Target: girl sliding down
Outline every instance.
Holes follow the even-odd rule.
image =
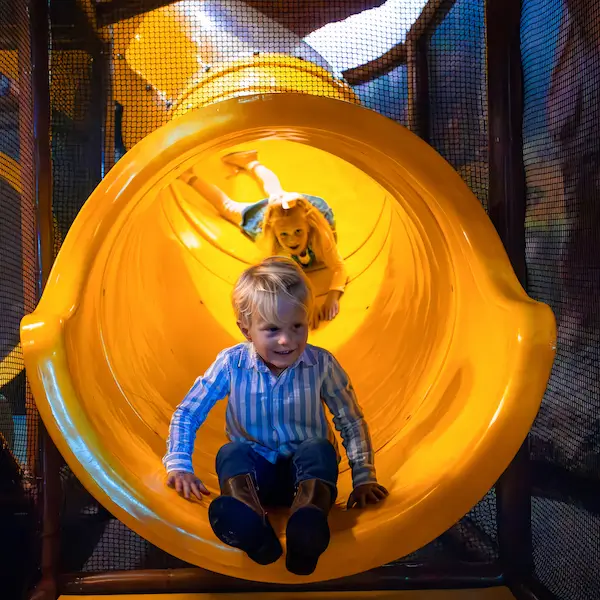
[[[322,263],[331,270],[332,277],[328,293],[319,315],[321,320],[332,320],[339,312],[339,302],[347,281],[347,274],[343,260],[337,248],[334,216],[331,209],[322,198],[284,191],[277,176],[269,169],[259,162],[256,150],[229,153],[222,158],[223,162],[237,170],[245,170],[255,178],[268,197],[257,202],[236,202],[217,186],[204,180],[192,169],[182,175],[181,179],[192,187],[214,206],[221,216],[236,225],[268,255],[288,255],[304,269],[310,269]]]

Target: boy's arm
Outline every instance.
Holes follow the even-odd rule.
[[[353,388],[348,376],[333,355],[329,354],[329,363],[327,367],[321,391],[322,396],[325,403],[332,414],[335,427],[340,432],[352,471],[353,483],[354,487],[367,483],[377,482],[374,460],[374,453],[367,424],[364,419]]]
[[[230,390],[230,377],[226,353],[222,352],[208,369],[203,376],[198,378],[175,411],[171,420],[167,445],[167,452],[163,458],[163,463],[167,472],[178,471],[193,472],[192,457],[196,433],[217,401],[226,397]]]

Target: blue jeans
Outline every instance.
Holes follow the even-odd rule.
[[[270,462],[253,450],[249,443],[241,442],[232,442],[225,445],[219,450],[216,459],[216,468],[221,489],[225,481],[238,475],[252,474],[261,503],[267,506],[291,506],[297,486],[302,481],[313,479],[322,480],[331,486],[334,501],[337,493],[338,465],[337,454],[332,444],[327,439],[313,438],[301,443],[292,457],[281,458],[274,464]]]

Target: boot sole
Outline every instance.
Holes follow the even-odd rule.
[[[257,513],[244,503],[230,496],[220,496],[211,502],[209,509],[209,521],[214,533],[223,543],[243,551],[255,562],[261,565],[266,565],[276,562],[283,553],[281,545],[273,529],[268,521],[264,522]]]
[[[308,506],[300,509],[291,516],[287,524],[286,533],[287,542],[286,565],[287,570],[296,575],[311,575],[316,568],[320,556],[327,548],[330,541],[330,533],[327,518],[324,512],[315,507]]]

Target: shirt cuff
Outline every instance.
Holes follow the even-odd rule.
[[[356,488],[357,486],[369,483],[377,483],[376,472],[374,466],[368,465],[363,466],[355,467],[352,474],[353,482],[353,487]]]
[[[181,452],[175,452],[164,455],[163,462],[168,474],[173,471],[193,472],[192,456],[187,453]]]

